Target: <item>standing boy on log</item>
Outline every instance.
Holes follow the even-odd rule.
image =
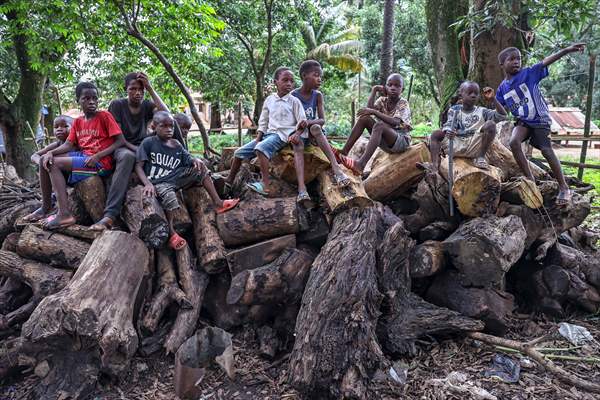
[[[235,151],[230,172],[227,178],[226,184],[232,184],[244,159],[251,159],[257,156],[261,173],[261,181],[248,184],[249,188],[264,196],[268,195],[270,181],[269,174],[269,160],[290,142],[294,146],[299,146],[299,138],[305,141],[308,137],[306,131],[306,116],[301,101],[290,93],[294,87],[294,75],[288,67],[278,67],[274,74],[274,81],[277,92],[268,96],[264,103],[259,120],[257,138]],[[299,187],[298,201],[304,202],[311,199],[305,189],[301,189],[305,182],[298,177]],[[303,171],[303,157],[301,169],[296,162],[296,172]]]
[[[25,217],[30,221],[36,221],[46,217],[42,225],[46,229],[51,230],[75,224],[75,217],[71,214],[67,196],[65,177],[63,171],[71,172],[69,183],[74,184],[94,175],[107,175],[112,169],[112,155],[115,150],[124,145],[125,141],[120,128],[110,113],[103,110],[98,111],[98,91],[94,84],[87,82],[81,82],[75,87],[76,98],[84,114],[75,120],[65,143],[46,153],[40,159],[39,177],[42,194],[42,207]],[[51,201],[52,188],[56,194],[58,203],[58,213],[47,217],[49,213],[52,206]]]
[[[567,54],[578,51],[583,52],[585,44],[579,42],[545,58],[540,62],[531,67],[522,68],[521,61],[521,52],[515,47],[506,48],[499,53],[498,60],[505,74],[505,78],[498,88],[496,95],[497,101],[511,112],[516,119],[515,125],[509,144],[516,161],[527,178],[533,181],[535,180],[525,155],[520,144],[528,139],[533,147],[537,148],[548,162],[554,176],[558,180],[559,192],[555,203],[560,207],[568,204],[573,196],[565,180],[560,163],[553,150],[551,141],[549,137],[550,132],[551,120],[548,108],[539,88],[539,82],[549,74],[547,67]]]
[[[440,147],[448,147],[448,140],[454,137],[454,157],[473,158],[473,163],[477,168],[488,169],[488,165],[485,156],[496,135],[496,123],[506,119],[506,110],[495,100],[496,111],[476,105],[480,96],[480,89],[477,83],[470,81],[465,81],[460,85],[459,94],[463,104],[455,104],[448,110],[447,119],[441,130],[434,131],[430,137],[430,148],[433,172],[438,172],[440,161]],[[484,95],[487,100],[494,99],[493,88],[484,88]]]
[[[197,184],[201,184],[206,189],[219,213],[225,212],[235,207],[240,199],[222,200],[217,193],[207,168],[201,160],[193,158],[190,154],[173,136],[175,123],[170,113],[163,111],[159,111],[154,114],[152,122],[154,126],[156,135],[144,139],[137,150],[137,156],[136,173],[144,185],[143,193],[147,196],[157,196],[167,216],[170,232],[169,246],[175,250],[179,250],[185,247],[186,241],[177,234],[173,227],[173,217],[172,212],[180,207],[176,194],[178,190]]]
[[[314,60],[306,60],[301,65],[299,69],[299,74],[302,80],[302,86],[298,89],[292,90],[292,95],[299,99],[302,104],[307,118],[306,127],[309,131],[309,139],[314,140],[324,153],[330,162],[333,173],[334,181],[337,185],[346,186],[350,183],[349,179],[340,168],[332,149],[324,134],[323,125],[325,124],[324,105],[324,99],[322,93],[318,90],[321,85],[322,76],[323,72],[320,63]],[[294,157],[295,161],[304,157],[303,153],[305,141],[299,139],[297,132],[289,138],[299,144],[294,147],[295,152]],[[299,190],[306,192],[306,188],[304,184],[304,179],[303,162],[301,166],[296,162],[296,168],[298,175],[298,180]]]
[[[373,86],[366,108],[360,109],[357,113],[359,118],[352,130],[350,135],[339,156],[343,164],[357,174],[361,174],[377,147],[388,153],[400,153],[406,151],[410,145],[411,115],[408,101],[400,97],[403,90],[404,83],[401,74],[394,73],[387,78],[385,86],[379,85]],[[366,149],[360,159],[355,160],[346,156],[366,128],[371,134]],[[378,122],[370,116],[377,117]],[[376,99],[378,92],[380,97]]]

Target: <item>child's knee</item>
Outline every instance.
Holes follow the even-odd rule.
[[[381,134],[387,125],[383,122],[381,121],[379,121],[375,123],[373,127],[373,131],[372,134]]]
[[[444,132],[441,130],[436,130],[435,132],[434,130],[430,136],[430,141],[433,142],[438,142],[438,143],[442,142],[445,136]]]
[[[304,145],[302,141],[301,140],[298,144],[294,144],[292,145],[294,153],[299,154],[303,154],[304,150]]]
[[[512,136],[509,141],[509,146],[513,153],[516,152],[522,151],[521,147],[522,141],[516,137],[514,136]]]
[[[494,136],[496,135],[496,124],[492,121],[486,121],[482,127],[482,129],[481,129],[484,134]]]
[[[309,130],[310,134],[314,137],[317,137],[323,134],[323,132],[320,125],[312,125]]]
[[[551,146],[545,146],[539,149],[543,157],[546,158],[546,159],[555,157],[555,154]]]

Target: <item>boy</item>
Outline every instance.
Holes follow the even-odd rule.
[[[528,140],[533,147],[537,148],[548,162],[555,178],[556,178],[560,189],[555,203],[560,206],[566,205],[570,202],[572,194],[565,180],[560,163],[553,150],[549,136],[551,121],[547,106],[539,88],[539,81],[548,75],[548,66],[568,54],[577,51],[583,51],[585,44],[579,43],[570,46],[544,59],[530,68],[521,68],[521,52],[512,46],[499,52],[498,59],[506,77],[497,89],[496,98],[501,105],[509,109],[512,114],[516,117],[516,121],[509,144],[516,161],[527,178],[534,181],[534,177],[529,166],[528,161],[520,146],[523,141]]]
[[[187,139],[190,129],[191,131],[192,121],[191,119],[187,114],[183,113],[178,113],[173,116],[173,117],[179,126],[183,140],[186,144],[187,143]]]
[[[403,90],[403,79],[400,74],[394,73],[387,78],[385,87],[380,85],[374,86],[368,101],[367,108],[360,109],[357,113],[359,118],[352,130],[351,134],[343,148],[340,157],[343,163],[357,174],[361,174],[370,158],[378,147],[388,153],[400,153],[406,151],[410,145],[411,115],[408,101],[400,97]],[[371,134],[366,149],[360,159],[356,160],[345,157],[366,128]],[[375,116],[379,121],[374,120],[371,115]],[[381,96],[376,100],[377,92]]]
[[[230,172],[225,182],[231,186],[244,159],[258,158],[261,175],[261,181],[248,184],[249,188],[264,196],[268,196],[269,184],[269,160],[279,151],[288,144],[291,135],[296,132],[300,137],[307,138],[305,131],[306,123],[306,117],[301,102],[290,93],[294,86],[294,77],[290,69],[285,67],[278,67],[274,74],[274,81],[277,91],[265,99],[259,121],[257,136],[258,137],[235,151]],[[301,192],[299,187],[298,201],[304,201],[310,198],[306,192]]]
[[[120,128],[110,113],[106,111],[98,110],[98,91],[94,84],[87,82],[81,82],[75,87],[76,98],[84,114],[75,120],[66,141],[56,148],[45,153],[40,160],[39,176],[42,193],[42,207],[25,217],[30,221],[35,221],[46,218],[42,224],[45,229],[52,230],[71,225],[76,222],[70,211],[67,196],[65,178],[62,171],[72,172],[68,182],[74,184],[94,175],[104,175],[112,169],[112,154],[115,149],[124,145],[125,141]],[[58,202],[58,209],[57,214],[47,217],[51,207],[51,198],[53,188]]]
[[[39,165],[41,157],[48,152],[57,148],[65,142],[68,136],[70,130],[73,123],[73,118],[69,116],[65,115],[59,115],[54,119],[53,126],[53,131],[55,136],[57,140],[40,150],[33,154],[31,158],[32,163]]]
[[[488,169],[488,165],[485,156],[496,135],[496,123],[506,119],[506,112],[494,97],[493,88],[484,88],[484,97],[488,100],[494,99],[496,111],[477,106],[480,95],[479,85],[471,81],[464,81],[459,88],[459,93],[462,103],[452,106],[448,111],[448,118],[441,130],[434,131],[430,138],[430,148],[433,171],[438,172],[440,160],[440,146],[446,147],[448,141],[444,138],[454,138],[453,150],[455,157],[474,158],[473,163],[477,168]]]
[[[301,88],[292,91],[292,95],[299,99],[304,109],[307,120],[306,125],[309,131],[310,137],[315,140],[330,162],[333,173],[335,183],[341,186],[346,186],[350,183],[349,179],[340,168],[330,145],[324,135],[322,127],[325,123],[324,110],[324,101],[322,93],[317,90],[321,87],[322,71],[320,63],[314,60],[307,60],[302,63],[300,67],[299,72],[302,82]],[[297,143],[294,147],[295,155],[294,153],[295,166],[299,177],[298,179],[299,191],[306,194],[306,188],[304,182],[304,165],[303,161],[304,153],[304,145],[309,143],[296,139],[294,134],[290,139]]]
[[[170,232],[169,246],[178,251],[186,245],[186,241],[177,234],[173,227],[172,218],[172,211],[178,209],[179,205],[176,195],[177,190],[197,184],[202,184],[206,189],[219,213],[225,212],[235,207],[240,199],[221,200],[216,191],[206,166],[198,159],[194,159],[183,147],[180,142],[174,139],[174,120],[169,112],[159,111],[154,114],[152,122],[155,129],[155,136],[151,136],[144,139],[138,148],[137,155],[136,173],[144,186],[143,193],[148,196],[157,196],[167,216]]]

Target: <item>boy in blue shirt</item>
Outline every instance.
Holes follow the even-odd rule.
[[[515,47],[506,48],[499,53],[498,60],[505,74],[505,78],[498,88],[496,95],[497,101],[515,116],[516,121],[509,144],[512,152],[521,169],[527,178],[534,181],[534,177],[521,147],[523,141],[528,140],[532,146],[540,150],[543,156],[548,162],[553,173],[559,184],[559,192],[555,203],[560,206],[566,205],[571,201],[572,194],[565,180],[560,163],[553,150],[549,136],[551,121],[548,108],[539,88],[539,82],[549,74],[547,67],[569,53],[583,51],[585,44],[579,43],[570,46],[548,57],[531,67],[521,68],[521,52]]]

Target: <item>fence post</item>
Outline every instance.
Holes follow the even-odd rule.
[[[238,147],[242,147],[242,102],[238,101],[237,107],[238,119]]]
[[[593,102],[593,93],[595,74],[596,54],[590,54],[588,88],[587,92],[586,107],[585,121],[584,128],[584,138],[588,138],[590,134],[590,129],[591,117]],[[585,164],[587,152],[588,142],[586,139],[582,143],[580,159],[580,165],[577,176],[580,181],[583,177],[584,169],[583,164]]]
[[[351,103],[351,125],[353,128],[355,124],[356,114],[356,101],[354,98]]]
[[[412,93],[413,81],[414,75],[411,75],[410,78],[408,90],[407,100],[408,102],[410,101],[411,93]]]

